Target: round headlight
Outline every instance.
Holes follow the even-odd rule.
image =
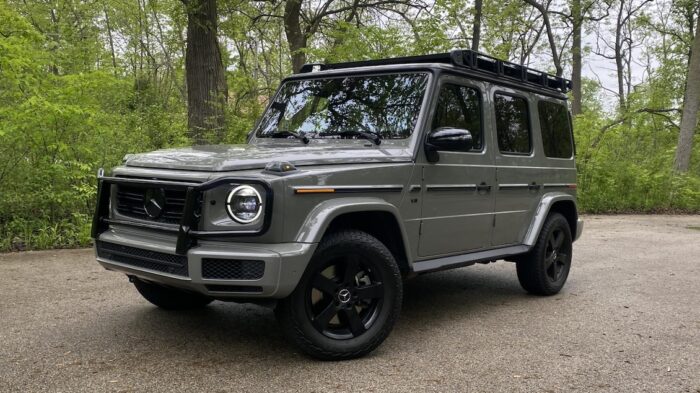
[[[226,208],[228,213],[231,218],[240,223],[246,224],[255,221],[260,215],[262,211],[262,200],[257,190],[251,186],[245,185],[234,188],[229,194],[226,201]]]

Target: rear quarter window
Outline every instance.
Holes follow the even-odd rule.
[[[539,101],[538,106],[538,112],[545,155],[551,158],[571,158],[573,153],[572,133],[568,113],[568,109],[563,105],[547,101]]]

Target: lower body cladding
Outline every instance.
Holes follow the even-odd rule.
[[[175,237],[152,233],[139,230],[110,228],[99,236],[95,243],[97,261],[106,269],[119,272],[145,280],[222,299],[251,298],[284,298],[293,291],[300,279],[316,247],[316,244],[302,243],[261,244],[251,243],[236,243],[221,241],[200,242],[185,255],[176,255],[175,250]]]

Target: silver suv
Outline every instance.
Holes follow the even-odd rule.
[[[339,64],[309,64],[298,74],[284,80],[245,145],[190,147],[130,155],[108,177],[100,170],[97,207],[93,227],[97,259],[105,268],[126,274],[146,300],[164,309],[202,308],[214,300],[249,302],[276,300],[275,313],[286,335],[309,355],[324,359],[348,359],[369,353],[387,337],[400,313],[403,277],[503,259],[515,262],[519,281],[530,294],[551,295],[560,291],[568,276],[572,259],[572,242],[580,236],[583,226],[576,208],[576,172],[571,122],[565,95],[571,83],[567,80],[464,49],[450,53]]]

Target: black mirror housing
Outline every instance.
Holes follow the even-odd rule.
[[[439,160],[439,151],[469,151],[473,146],[473,138],[471,132],[465,129],[454,128],[450,127],[440,127],[429,133],[426,143],[426,154],[429,162],[435,162]]]

